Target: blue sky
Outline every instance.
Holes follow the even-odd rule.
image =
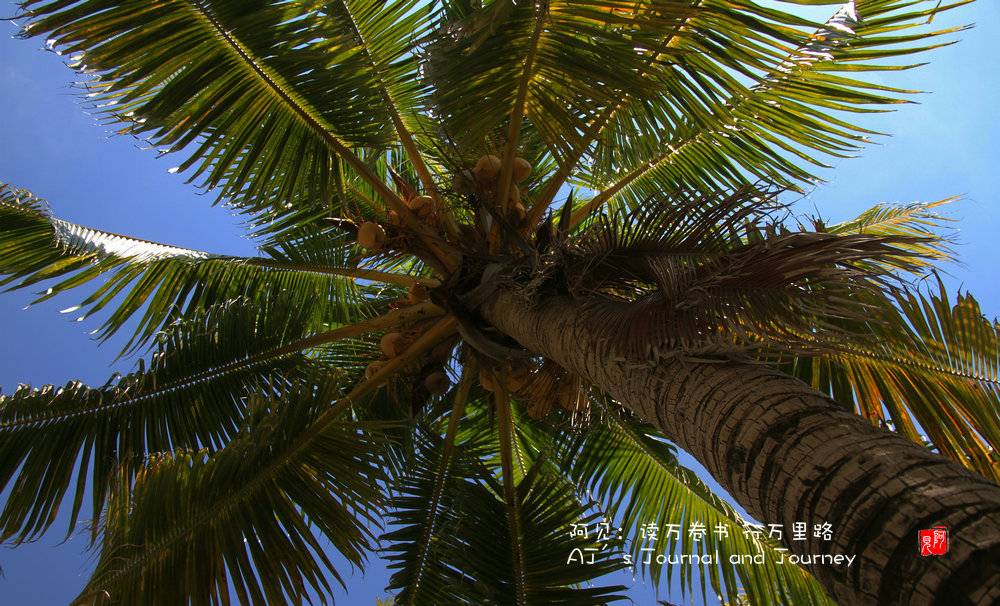
[[[893,113],[865,117],[865,123],[892,136],[880,138],[857,158],[837,161],[834,169],[820,173],[828,182],[809,194],[796,210],[837,220],[849,218],[878,202],[932,201],[958,195],[963,199],[944,210],[960,230],[958,252],[965,265],[947,268],[952,295],[959,285],[975,294],[989,318],[1000,314],[1000,288],[996,280],[1000,247],[1000,118],[995,107],[1000,94],[1000,72],[993,63],[1000,34],[1000,4],[983,0],[952,14],[936,17],[935,26],[977,22],[976,28],[957,35],[961,42],[921,58],[932,64],[909,72],[886,74],[884,81],[904,88],[931,91]],[[74,76],[57,55],[39,50],[44,42],[13,40],[14,26],[0,21],[0,180],[27,188],[48,200],[58,218],[149,240],[220,253],[253,254],[253,248],[234,219],[168,169],[181,161],[179,157],[156,158],[153,151],[139,151],[137,140],[113,136],[82,109],[70,84]],[[114,372],[128,372],[134,360],[115,360],[121,340],[98,347],[88,333],[99,326],[95,321],[73,322],[73,316],[57,313],[79,301],[72,295],[25,309],[31,293],[17,292],[0,295],[0,328],[6,345],[0,353],[0,387],[9,394],[20,381],[38,386],[77,379],[100,385]],[[14,550],[0,549],[0,606],[68,603],[84,584],[90,564],[80,536],[60,545],[66,529],[58,526],[40,542]],[[386,577],[377,573],[362,584],[357,577],[347,581],[364,591],[352,592],[350,602],[372,604]],[[682,604],[677,593],[668,599]]]

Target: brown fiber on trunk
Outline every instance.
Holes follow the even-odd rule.
[[[794,556],[856,555],[853,564],[803,564],[840,605],[1000,605],[1000,486],[897,435],[877,428],[798,380],[758,364],[726,362],[661,361],[653,365],[611,360],[606,352],[613,349],[593,338],[578,305],[569,297],[554,297],[533,308],[511,293],[500,292],[482,306],[481,313],[493,325],[534,352],[550,358],[586,378],[633,412],[656,425],[667,437],[698,459],[750,514],[765,524],[780,524],[785,530],[784,544]],[[918,547],[918,531],[941,525],[949,527],[950,547],[946,556],[921,556]],[[793,522],[808,523],[808,541],[788,541]],[[813,538],[813,525],[826,522],[832,525],[831,541]]]

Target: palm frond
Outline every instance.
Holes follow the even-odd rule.
[[[419,77],[418,58],[414,52],[415,42],[425,37],[434,19],[435,4],[404,0],[389,3],[347,0],[327,5],[327,10],[345,24],[352,33],[360,53],[368,60],[377,83],[382,102],[395,129],[397,138],[429,195],[437,196],[433,177],[418,148],[414,136],[427,128],[421,117],[427,91],[427,82]]]
[[[101,555],[95,573],[78,599],[94,604],[205,603],[229,603],[234,597],[241,603],[266,604],[301,602],[309,591],[318,592],[324,603],[330,591],[329,576],[342,580],[319,537],[323,537],[351,564],[361,567],[372,536],[365,523],[372,523],[384,500],[379,454],[382,447],[377,426],[343,421],[329,424],[305,443],[301,438],[334,397],[339,385],[323,381],[283,391],[279,401],[259,394],[252,397],[241,433],[221,451],[179,451],[150,457],[135,478],[118,478],[102,523]]]
[[[580,183],[601,193],[574,214],[574,225],[606,203],[633,206],[660,191],[689,187],[709,190],[735,188],[761,180],[792,188],[814,179],[810,165],[823,165],[820,158],[849,156],[876,133],[850,123],[843,114],[884,110],[912,92],[867,82],[853,75],[861,72],[905,69],[913,66],[885,65],[881,61],[913,54],[938,46],[927,41],[962,28],[910,34],[905,30],[925,26],[935,14],[968,3],[963,1],[946,5],[902,0],[863,2],[849,1],[824,25],[811,32],[804,31],[810,23],[777,10],[743,3],[724,10],[712,5],[690,19],[675,45],[682,50],[683,81],[699,82],[720,71],[708,62],[720,55],[719,63],[742,74],[717,91],[717,99],[704,109],[688,105],[671,106],[673,97],[651,104],[628,98],[605,130],[596,151],[595,167]],[[741,40],[755,52],[756,64],[734,54],[728,63],[724,52],[734,40]]]
[[[575,585],[595,583],[599,577],[622,566],[617,540],[611,536],[597,537],[577,530],[596,523],[594,507],[583,505],[554,462],[546,457],[556,436],[550,428],[529,419],[521,406],[512,406],[512,434],[505,439],[498,430],[489,392],[471,391],[465,415],[457,427],[454,451],[449,451],[447,439],[439,436],[446,419],[442,418],[435,431],[422,432],[416,452],[398,484],[400,495],[395,501],[394,530],[384,538],[394,541],[389,549],[396,571],[391,588],[400,592],[396,597],[404,604],[513,603],[597,603],[598,595],[622,588],[580,588]],[[552,491],[549,515],[563,519],[563,534],[536,528],[536,504],[524,496],[542,488],[539,479]],[[510,495],[504,486],[504,477],[513,478],[514,489]],[[509,456],[511,471],[505,474],[503,460]],[[479,540],[471,539],[471,529],[484,536]],[[550,541],[558,542],[551,551],[542,548]],[[478,567],[470,566],[469,557],[477,557]],[[470,507],[477,512],[475,520],[469,519]],[[490,552],[477,556],[488,544]]]
[[[565,157],[571,150],[587,144],[579,138],[595,111],[615,104],[626,88],[641,98],[663,95],[659,82],[649,75],[648,60],[635,48],[655,49],[671,58],[678,54],[667,47],[661,32],[677,30],[689,13],[698,9],[672,2],[654,2],[638,11],[631,2],[607,1],[598,3],[549,2],[539,6],[491,3],[476,9],[456,3],[450,4],[436,39],[426,47],[427,76],[434,85],[434,103],[444,125],[455,136],[460,147],[473,148],[514,113],[513,120],[525,119],[525,127],[539,134],[555,157]],[[688,100],[693,94],[678,87],[675,92]],[[481,99],[479,104],[469,105],[467,99]]]
[[[905,261],[905,266],[895,262],[891,259],[881,259],[888,264],[888,269],[905,271],[907,267],[914,267],[922,271],[930,270],[941,263],[955,260],[954,251],[950,246],[949,239],[941,235],[950,219],[934,211],[935,208],[954,202],[955,197],[930,203],[891,204],[879,204],[864,212],[855,219],[828,226],[824,226],[821,222],[815,221],[813,227],[816,231],[823,231],[840,235],[866,234],[888,236],[905,236],[915,238],[908,244],[899,244],[908,251]]]
[[[874,338],[857,345],[848,343],[816,360],[797,360],[784,367],[812,385],[833,395],[837,400],[878,425],[888,426],[918,443],[927,443],[946,456],[994,480],[1000,480],[1000,361],[1000,324],[984,317],[976,300],[969,294],[959,294],[954,303],[939,281],[936,292],[900,291],[878,306],[873,305],[871,322],[867,326]]]
[[[416,42],[425,37],[435,17],[433,5],[410,0],[397,0],[393,2],[374,2],[367,0],[339,0],[324,7],[324,11],[330,19],[335,20],[356,45],[355,52],[365,61],[385,111],[396,128],[407,124],[405,131],[396,133],[399,139],[418,131],[417,114],[423,111],[423,98],[426,93],[425,84],[418,76],[418,57],[412,52]]]
[[[416,453],[407,462],[405,473],[394,487],[393,509],[390,516],[392,530],[381,538],[388,544],[386,559],[390,570],[394,570],[388,589],[395,592],[400,603],[412,605],[461,603],[463,595],[462,584],[463,571],[454,553],[449,557],[450,537],[459,521],[457,507],[463,481],[476,477],[473,459],[477,453],[475,445],[467,443],[449,455],[446,441],[426,431]]]
[[[393,140],[391,122],[381,98],[380,79],[389,75],[375,71],[349,24],[321,7],[276,1],[238,2],[223,0],[174,0],[151,5],[93,0],[79,4],[34,0],[22,5],[29,20],[24,35],[45,35],[74,59],[73,67],[96,76],[86,86],[92,101],[110,122],[126,123],[122,130],[148,139],[153,145],[190,154],[179,170],[194,169],[192,180],[201,178],[202,185],[238,202],[240,209],[254,213],[269,209],[280,215],[286,203],[298,208],[324,206],[330,201],[333,163],[339,157],[377,186],[377,180],[349,148],[360,145],[385,146]],[[405,48],[386,52],[398,56]]]
[[[85,308],[80,320],[109,306],[113,309],[99,330],[104,340],[124,327],[133,316],[141,315],[125,351],[140,348],[159,331],[187,313],[240,297],[257,298],[280,292],[297,292],[304,298],[317,296],[339,301],[338,305],[317,308],[316,324],[354,321],[369,310],[364,289],[355,283],[355,278],[410,284],[410,277],[361,267],[350,256],[352,248],[346,237],[326,235],[325,255],[278,258],[222,256],[139,240],[68,223],[51,217],[42,202],[29,193],[4,186],[0,190],[0,243],[5,257],[0,272],[10,274],[0,282],[21,288],[57,279],[35,302],[42,301],[76,287],[96,283],[92,292],[70,311]]]
[[[466,482],[462,487],[461,514],[453,539],[453,553],[462,554],[461,566],[467,578],[462,586],[467,592],[465,603],[483,599],[491,603],[553,603],[598,604],[626,598],[615,593],[625,588],[618,586],[579,586],[619,568],[622,564],[610,542],[604,543],[595,536],[573,535],[573,524],[594,524],[597,516],[577,500],[572,485],[540,471],[537,466],[531,469],[516,489],[517,512],[514,518],[502,495],[503,487],[492,478],[481,479],[481,483]],[[602,551],[606,557],[590,564],[591,554]],[[521,576],[515,577],[514,571],[520,571]]]
[[[93,513],[99,512],[108,494],[111,472],[120,466],[123,474],[132,473],[148,453],[220,448],[236,434],[245,405],[244,399],[254,393],[267,394],[331,370],[303,356],[302,347],[281,349],[304,336],[310,316],[308,301],[287,296],[273,299],[263,307],[241,300],[193,313],[161,334],[149,368],[140,362],[139,370],[122,378],[112,377],[104,386],[94,389],[76,381],[60,388],[49,386],[37,390],[23,385],[9,395],[0,397],[0,485],[12,487],[0,518],[0,537],[20,542],[34,538],[51,526],[55,513],[72,489],[70,531],[81,513],[88,484],[91,488]]]

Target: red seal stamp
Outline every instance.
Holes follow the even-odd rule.
[[[938,526],[933,528],[918,531],[918,544],[921,556],[942,555],[946,553],[948,549],[948,531],[946,526]]]

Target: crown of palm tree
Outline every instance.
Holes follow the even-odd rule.
[[[931,447],[994,481],[1000,478],[996,325],[985,321],[973,297],[907,286],[951,255],[932,204],[875,208],[850,222],[796,221],[776,198],[806,182],[823,157],[848,155],[873,134],[846,121],[843,112],[872,111],[908,93],[858,79],[857,72],[892,69],[879,62],[933,48],[944,31],[911,30],[954,5],[896,0],[850,1],[821,26],[765,3],[706,0],[495,2],[192,0],[24,3],[25,36],[49,36],[87,74],[90,99],[108,121],[164,150],[187,155],[178,169],[248,220],[261,245],[257,258],[230,257],[148,242],[60,221],[29,191],[0,188],[0,270],[11,287],[49,284],[39,301],[84,286],[83,315],[106,311],[102,337],[133,329],[126,351],[150,354],[133,373],[100,386],[23,387],[0,399],[0,477],[11,493],[0,516],[0,537],[18,544],[48,531],[58,507],[71,507],[73,525],[87,510],[100,559],[80,601],[91,603],[297,602],[341,579],[327,545],[358,566],[378,543],[395,571],[389,588],[400,603],[602,603],[621,598],[623,587],[594,585],[626,561],[643,562],[650,529],[703,524],[705,537],[663,536],[656,552],[717,555],[709,566],[679,565],[682,589],[700,576],[702,590],[762,603],[830,604],[818,581],[782,556],[779,540],[760,532],[680,464],[664,434],[579,371],[514,339],[489,306],[510,300],[528,310],[550,301],[574,301],[604,358],[639,367],[681,362],[766,364],[805,381],[871,421]],[[729,555],[767,553],[763,564],[730,561]],[[656,580],[671,577],[656,558],[644,565]],[[617,536],[593,532],[605,519],[622,529]]]

